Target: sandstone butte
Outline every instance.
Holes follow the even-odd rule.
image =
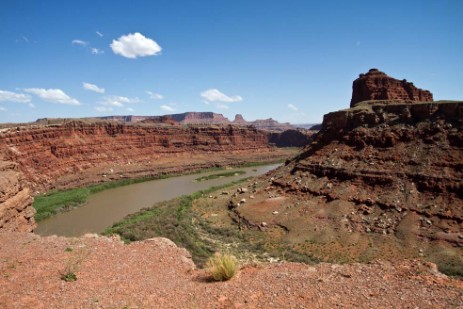
[[[374,100],[382,100],[400,102],[433,102],[433,94],[429,91],[420,89],[414,86],[414,84],[404,79],[402,80],[398,80],[390,77],[377,69],[371,69],[365,74],[360,74],[358,79],[353,82],[353,89],[350,107],[354,107],[360,102]]]
[[[258,179],[254,200],[229,211],[231,216],[242,217],[248,228],[296,242],[305,234],[314,238],[305,244],[322,254],[337,251],[338,255],[355,256],[357,248],[347,248],[336,236],[371,240],[368,254],[386,259],[364,264],[320,264],[314,267],[295,263],[268,264],[244,267],[236,278],[224,283],[210,283],[204,270],[197,270],[191,261],[189,253],[165,239],[156,239],[124,245],[116,238],[90,236],[79,238],[40,237],[31,233],[0,231],[0,305],[6,308],[337,308],[463,308],[463,285],[461,281],[441,274],[434,264],[421,260],[401,260],[409,252],[428,254],[448,254],[454,263],[461,266],[463,235],[463,102],[432,102],[432,96],[412,88],[413,97],[399,95],[407,86],[388,77],[387,82],[381,82],[381,96],[372,95],[374,88],[367,86],[366,96],[360,89],[368,84],[354,83],[354,107],[325,115],[321,130],[310,144],[282,167]],[[74,122],[64,124],[5,130],[1,136],[0,222],[5,226],[11,219],[4,219],[6,206],[15,209],[17,217],[27,221],[26,225],[16,223],[16,230],[31,231],[33,224],[30,191],[70,187],[87,182],[84,177],[95,179],[129,177],[176,168],[167,164],[174,157],[195,167],[230,162],[226,156],[214,160],[212,154],[224,152],[237,159],[243,151],[272,156],[274,149],[268,146],[268,135],[251,129],[228,127],[189,128],[200,131],[188,132],[172,128]],[[59,277],[59,273],[71,259],[79,264],[77,282],[65,283]],[[378,75],[374,69],[365,75]],[[160,162],[154,169],[150,162]]]

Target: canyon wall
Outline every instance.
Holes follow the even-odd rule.
[[[232,199],[230,203],[234,220],[243,226],[262,231],[268,235],[269,240],[291,245],[296,252],[319,260],[366,261],[377,258],[420,257],[436,263],[448,273],[463,275],[463,102],[453,101],[419,102],[424,97],[400,100],[381,100],[403,91],[402,83],[396,84],[387,89],[387,97],[356,103],[354,107],[326,114],[321,129],[310,144],[283,166],[262,177],[262,185],[258,182],[253,194],[253,200],[237,206],[237,201]]]
[[[0,230],[30,232],[34,229],[36,225],[34,219],[35,210],[32,206],[32,198],[30,194],[30,190],[24,186],[24,183],[17,163],[9,161],[0,160]]]
[[[151,125],[131,125],[112,123],[87,123],[79,121],[70,121],[62,125],[42,126],[5,130],[0,137],[0,144],[5,157],[9,160],[17,163],[26,180],[35,185],[51,184],[61,175],[70,174],[93,167],[110,163],[115,164],[145,162],[166,159],[174,159],[183,155],[206,154],[223,153],[237,151],[255,152],[269,150],[268,133],[249,128],[241,128],[230,126],[218,127],[187,127]]]
[[[0,133],[0,229],[31,231],[35,226],[31,196],[52,189],[62,189],[116,179],[149,176],[157,176],[167,173],[180,173],[229,164],[236,164],[252,161],[264,161],[284,159],[289,153],[270,146],[270,133],[249,127],[225,126],[177,126],[161,124],[128,124],[99,121],[95,122],[70,120],[60,124],[46,125],[31,124],[23,126],[2,129]]]

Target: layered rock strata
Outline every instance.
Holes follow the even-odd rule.
[[[360,74],[359,78],[353,82],[353,89],[351,102],[350,106],[353,107],[357,105],[357,103],[364,101],[377,100],[381,100],[401,102],[433,102],[433,94],[429,91],[420,89],[414,86],[414,84],[405,80],[397,80],[376,69],[370,69],[368,73],[364,74]]]
[[[271,118],[267,119],[260,119],[253,121],[246,121],[240,113],[236,115],[232,122],[221,114],[210,112],[185,112],[187,113],[174,114],[159,116],[110,116],[95,118],[100,120],[121,122],[126,123],[138,123],[142,122],[147,123],[163,123],[183,125],[227,125],[252,126],[260,130],[282,132],[286,130],[292,130],[296,128],[288,123],[281,123]],[[38,122],[46,122],[48,119],[39,119]],[[52,119],[51,121],[57,121]]]
[[[212,161],[214,154],[231,154],[235,152],[271,152],[268,133],[249,128],[228,126],[222,127],[187,127],[148,125],[130,125],[110,123],[88,123],[77,121],[71,121],[62,125],[42,126],[31,128],[16,128],[4,131],[0,137],[1,152],[11,161],[17,162],[26,179],[34,186],[42,186],[56,182],[58,177],[67,174],[74,174],[93,167],[102,165],[135,164],[149,164],[150,162],[166,160],[175,161],[176,158],[188,157],[197,154],[208,155]]]
[[[110,122],[92,122],[70,120],[60,124],[46,125],[32,125],[1,129],[0,140],[0,229],[30,231],[35,227],[30,188],[33,195],[52,189],[64,189],[93,183],[127,178],[157,176],[164,174],[181,173],[230,164],[238,164],[253,161],[268,161],[283,159],[289,152],[276,149],[270,144],[270,134],[250,127],[220,126],[178,126],[154,124],[144,124],[132,125]]]
[[[269,241],[293,245],[296,251],[317,259],[348,261],[368,261],[376,258],[423,257],[438,264],[440,268],[449,273],[463,275],[463,149],[463,102],[435,102],[431,103],[406,103],[366,105],[325,115],[322,129],[310,144],[297,156],[282,167],[262,178],[249,188],[250,194],[242,194],[230,201],[231,216],[240,226],[263,231]],[[247,203],[240,203],[238,198],[245,199]]]
[[[27,232],[31,232],[36,226],[34,218],[35,210],[32,206],[32,199],[29,189],[25,187],[17,164],[13,162],[0,160],[0,230]]]

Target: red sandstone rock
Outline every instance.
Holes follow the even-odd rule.
[[[160,116],[110,116],[95,118],[91,120],[99,119],[98,120],[122,122],[123,123],[157,123],[180,124],[186,125],[190,124],[201,125],[228,125],[230,124],[242,126],[253,126],[258,129],[261,130],[282,132],[286,130],[292,130],[296,128],[288,123],[280,123],[272,118],[266,119],[260,119],[253,121],[246,121],[241,114],[237,114],[232,122],[221,114],[210,112],[187,112],[185,113],[175,114]],[[49,119],[39,119],[38,123],[48,123]],[[55,122],[58,120],[50,120]]]
[[[368,73],[364,74],[360,74],[359,78],[353,82],[353,92],[350,106],[352,107],[356,106],[358,102],[373,100],[389,100],[403,102],[429,102],[434,100],[431,92],[417,88],[412,83],[405,80],[397,80],[376,69],[370,69]]]
[[[13,162],[0,160],[0,230],[12,231],[31,232],[36,226],[34,218],[35,210],[32,206],[32,198],[29,189],[25,187],[17,164]]]
[[[246,125],[247,123],[247,122],[243,117],[241,114],[237,114],[236,113],[235,118],[233,121],[234,124]]]

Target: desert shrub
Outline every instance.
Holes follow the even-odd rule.
[[[229,280],[234,277],[237,271],[238,267],[238,263],[235,257],[231,255],[219,253],[216,253],[215,255],[209,258],[206,264],[207,269],[212,278],[217,281],[225,281]]]

